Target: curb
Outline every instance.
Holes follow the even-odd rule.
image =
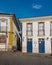
[[[27,56],[38,57],[45,58],[52,59],[52,56],[51,55],[43,54],[34,54],[22,53],[22,55]]]

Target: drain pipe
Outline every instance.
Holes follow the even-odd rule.
[[[18,29],[16,32],[20,39],[21,42],[21,37],[18,31]]]

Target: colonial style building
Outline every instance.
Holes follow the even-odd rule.
[[[18,24],[16,18],[14,14],[1,13],[0,14],[0,51],[5,51],[12,50],[12,46],[17,46],[17,38],[21,37],[20,36],[18,32]]]
[[[22,34],[22,52],[25,53],[40,53],[51,54],[52,52],[52,16],[41,16],[43,17],[39,17],[25,18],[19,18],[20,24],[21,22]]]

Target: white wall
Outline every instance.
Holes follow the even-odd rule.
[[[33,53],[39,53],[39,49],[38,38],[44,38],[45,40],[45,53],[47,54],[51,53],[51,46],[50,33],[50,21],[45,20],[44,23],[45,21],[45,36],[44,37],[42,36],[38,36],[38,22],[33,22]],[[47,39],[48,36],[48,41]]]
[[[49,21],[45,21],[45,53],[51,53],[51,47],[50,36],[50,22]],[[48,37],[48,41],[47,39]]]
[[[37,22],[33,22],[33,53],[38,53],[39,52],[38,49],[38,36],[37,38],[38,32],[38,23]]]
[[[17,46],[17,32],[16,34],[17,30],[16,26],[13,21],[13,44],[11,45],[16,46]]]
[[[26,33],[26,22],[23,22],[22,25],[22,52],[25,52],[23,53],[27,52],[27,44]]]

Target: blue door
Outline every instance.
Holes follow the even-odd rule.
[[[32,53],[32,39],[28,39],[27,42],[27,51],[28,53]]]
[[[44,39],[39,39],[39,51],[40,53],[44,53],[45,52],[44,45]]]

